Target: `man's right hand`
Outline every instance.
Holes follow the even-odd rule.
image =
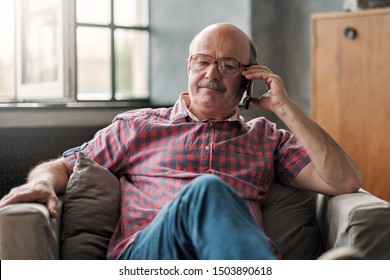
[[[10,192],[1,199],[0,204],[0,208],[4,207],[8,205],[13,204],[27,202],[35,202],[45,204],[49,212],[51,217],[55,218],[58,216],[57,209],[59,200],[53,189],[47,182],[40,180],[35,180],[37,181],[32,181],[18,187],[12,188]]]
[[[57,209],[59,202],[57,195],[58,194],[64,193],[71,173],[68,162],[65,158],[62,157],[57,159],[39,164],[29,174],[28,179],[26,184],[14,188],[0,200],[0,208],[8,205],[18,203],[35,202],[45,204],[52,218],[56,218],[58,215]]]

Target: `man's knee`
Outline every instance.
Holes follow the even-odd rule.
[[[191,183],[191,184],[195,184],[204,185],[202,184],[211,185],[227,185],[221,178],[215,175],[209,174],[203,174],[194,179]]]
[[[231,187],[221,179],[218,176],[210,174],[206,174],[198,177],[191,182],[188,186],[188,187],[187,191],[193,195],[202,196],[206,194],[209,196],[214,194],[220,197],[225,193],[229,193],[230,194],[234,193],[234,191],[232,187]]]

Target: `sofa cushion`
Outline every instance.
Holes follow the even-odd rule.
[[[322,252],[322,238],[318,227],[315,221],[316,209],[316,194],[292,187],[275,184],[270,189],[269,196],[262,206],[264,227],[266,233],[275,243],[279,249],[283,259],[316,259]]]
[[[69,181],[64,198],[62,217],[61,246],[61,259],[105,259],[107,247],[120,215],[120,191],[119,182],[115,176],[106,169],[96,163],[81,153],[80,153]]]

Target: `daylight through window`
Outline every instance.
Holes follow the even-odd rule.
[[[40,100],[119,101],[149,98],[148,74],[149,64],[149,11],[148,0],[19,0],[9,1],[0,1],[0,39],[1,43],[0,54],[0,102]]]

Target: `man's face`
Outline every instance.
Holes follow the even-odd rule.
[[[243,88],[243,77],[241,74],[245,67],[240,67],[237,75],[233,77],[223,76],[219,70],[216,62],[212,63],[208,68],[202,71],[193,71],[190,66],[190,62],[188,62],[188,76],[189,78],[188,89],[190,97],[190,109],[194,114],[202,119],[221,119],[231,116],[242,98]],[[217,28],[200,34],[194,43],[191,50],[191,55],[196,54],[204,54],[212,57],[216,61],[222,57],[230,57],[234,58],[244,65],[249,62],[249,42],[246,35],[235,30],[221,28]]]

